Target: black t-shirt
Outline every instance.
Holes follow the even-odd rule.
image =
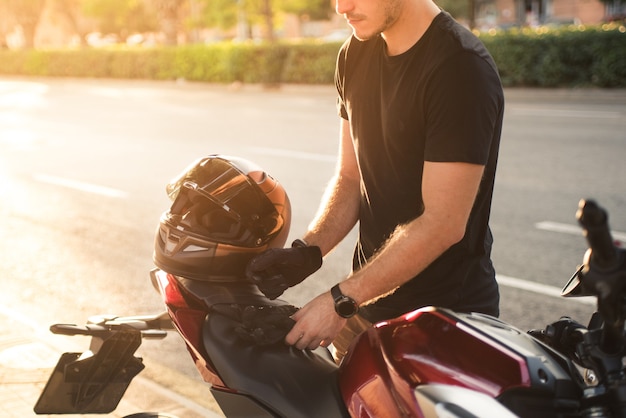
[[[375,321],[391,318],[422,306],[433,305],[464,311],[477,311],[497,315],[499,296],[490,254],[492,239],[488,224],[504,108],[503,92],[495,63],[481,42],[443,11],[433,21],[428,29],[416,44],[400,56],[387,56],[385,41],[379,35],[367,41],[360,41],[353,37],[344,44],[339,53],[335,79],[339,95],[338,110],[342,117],[349,120],[361,175],[361,199],[359,219],[359,238],[354,256],[354,268],[358,269],[381,247],[397,226],[415,219],[423,212],[421,186],[424,161],[441,162],[465,162],[484,165],[485,170],[476,201],[472,210],[464,238],[436,260],[425,270],[392,294],[363,309],[363,316]]]

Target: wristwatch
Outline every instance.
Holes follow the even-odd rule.
[[[355,300],[350,297],[343,294],[340,289],[338,283],[331,288],[331,295],[334,301],[335,312],[336,311],[338,315],[344,318],[349,318],[355,315],[358,311],[359,307]]]

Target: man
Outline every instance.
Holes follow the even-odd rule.
[[[330,291],[317,296],[292,316],[296,322],[284,341],[300,349],[333,344],[343,352],[351,338],[370,323],[395,317],[423,306],[434,305],[461,311],[476,311],[498,316],[499,293],[490,256],[492,238],[488,224],[504,106],[503,93],[495,64],[480,41],[429,0],[337,0],[336,11],[345,17],[354,32],[339,51],[336,72],[341,143],[336,174],[328,187],[318,213],[305,235],[289,249],[271,250],[250,261],[248,274],[265,294],[275,297],[288,287],[297,284],[321,265],[321,257],[331,251],[358,222],[359,238],[354,254],[353,273]]]

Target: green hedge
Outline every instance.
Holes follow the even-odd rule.
[[[588,28],[576,27],[548,30],[511,30],[490,35],[482,33],[481,38],[496,61],[504,85],[511,86],[568,87],[581,86],[626,87],[626,29],[622,26],[605,25],[604,27]]]
[[[236,82],[273,84],[286,83],[323,84],[332,82],[337,51],[341,44],[335,43],[308,43],[292,44],[246,44],[224,43],[209,45],[196,45],[175,47],[54,50],[0,50],[0,74],[11,75],[74,77],[96,77],[167,80],[182,78],[193,81],[224,83]]]
[[[235,82],[273,84],[285,83],[332,84],[335,61],[340,43],[320,43],[311,41],[301,43],[249,44],[225,43],[174,47],[55,50],[0,50],[0,74],[11,75],[172,80],[182,78],[194,81],[225,83]],[[626,87],[626,28],[616,25],[584,29],[579,27],[546,30],[511,30],[479,35],[495,59],[505,86],[571,87],[578,86]]]

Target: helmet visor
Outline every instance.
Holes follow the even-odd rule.
[[[227,160],[217,157],[207,157],[197,161],[179,176],[167,185],[166,189],[169,196],[174,202],[170,210],[173,215],[181,215],[192,231],[219,242],[250,247],[258,246],[267,242],[281,229],[283,221],[273,204],[251,178]]]

